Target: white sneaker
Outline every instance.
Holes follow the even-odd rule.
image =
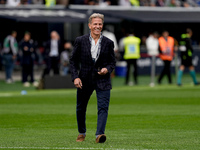
[[[7,79],[6,82],[7,83],[9,84],[13,82],[12,81],[11,79]]]
[[[131,80],[128,84],[129,86],[133,86],[134,84]]]
[[[39,83],[36,81],[35,81],[31,84],[35,87],[38,87]]]
[[[150,87],[154,87],[156,85],[154,83],[150,83],[149,85]]]
[[[30,87],[30,83],[28,82],[26,82],[22,85],[24,85],[24,87]]]

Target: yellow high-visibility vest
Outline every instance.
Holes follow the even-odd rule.
[[[140,57],[140,42],[141,42],[140,38],[133,36],[129,36],[125,38],[124,37],[123,41],[125,48],[124,58],[125,60],[128,59],[139,59]]]
[[[140,6],[140,4],[139,0],[130,0],[130,3],[134,6]]]
[[[56,0],[45,0],[45,6],[47,7],[51,7],[56,5]]]

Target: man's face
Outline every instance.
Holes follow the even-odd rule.
[[[188,33],[190,38],[192,37],[193,33],[192,31]]]
[[[71,43],[68,43],[68,42],[64,44],[64,48],[66,49],[70,49],[71,47]]]
[[[91,35],[95,35],[96,36],[100,35],[103,27],[103,23],[101,18],[94,18],[90,21],[92,22],[88,24],[89,28],[91,31]]]
[[[30,39],[30,35],[29,34],[25,34],[24,37],[24,38],[25,41],[29,41]]]
[[[156,33],[153,34],[154,38],[158,38],[160,36]]]
[[[51,34],[51,39],[56,40],[58,40],[58,36],[56,32],[54,31],[52,31]]]
[[[166,31],[164,32],[163,33],[163,37],[167,38],[169,35],[170,34]]]
[[[17,36],[17,32],[13,32],[12,35],[15,39]]]

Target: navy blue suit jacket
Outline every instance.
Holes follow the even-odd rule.
[[[102,90],[108,90],[112,88],[111,83],[111,79],[110,75],[115,67],[116,61],[115,62],[114,48],[114,44],[111,40],[104,36],[102,37],[100,54],[96,62],[94,63],[92,59],[91,52],[91,44],[89,38],[90,34],[88,34],[76,38],[74,46],[74,51],[73,49],[72,55],[70,59],[70,64],[72,80],[73,82],[76,78],[80,78],[82,82],[83,86],[83,88],[86,87],[94,86],[95,84],[95,88],[98,88]],[[108,72],[106,75],[100,75],[97,73],[100,68],[107,68]]]

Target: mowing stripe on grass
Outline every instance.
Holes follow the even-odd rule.
[[[98,149],[104,149],[102,148],[73,148],[59,147],[0,147],[0,149],[47,149],[62,150],[69,150],[67,149],[74,150],[78,149],[76,150],[81,149],[87,149],[85,150],[91,149],[89,150]]]
[[[49,150],[47,149],[60,150],[70,150],[68,149],[73,150],[96,150],[94,149],[102,150],[100,149],[109,150],[136,150],[134,149],[125,149],[111,148],[74,148],[60,147],[0,147],[0,149],[38,149],[43,150],[41,149],[45,149]]]
[[[9,97],[13,95],[14,94],[8,93],[0,93],[0,97]]]

